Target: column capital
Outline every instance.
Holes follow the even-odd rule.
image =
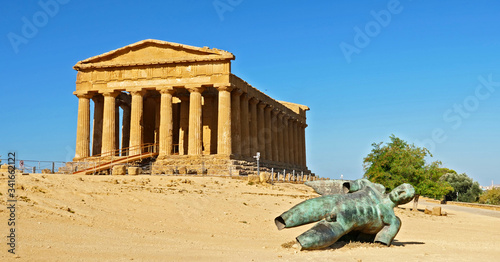
[[[258,105],[258,107],[262,109],[266,108],[267,104],[266,104],[263,102],[259,102]]]
[[[283,119],[283,117],[287,114],[283,113],[285,112],[279,111],[277,115],[279,119]]]
[[[157,88],[157,92],[158,90],[160,94],[169,94],[173,95],[175,92],[175,91],[174,87],[170,86],[166,87],[163,87]]]
[[[239,96],[243,94],[243,91],[239,88],[233,88],[232,94],[236,96]]]
[[[249,97],[249,102],[252,104],[258,104],[260,101],[255,97]]]
[[[272,110],[272,114],[277,115],[281,112],[278,108],[273,108]]]
[[[272,111],[274,107],[273,105],[265,104],[266,105],[264,109],[266,110],[264,111]]]
[[[286,122],[287,121],[290,119],[290,116],[287,114],[284,114],[283,118]]]
[[[186,85],[185,88],[191,93],[195,92],[200,93],[201,93],[205,90],[205,86],[204,88],[201,84],[188,84],[190,85]]]
[[[84,98],[89,99],[93,97],[95,95],[92,93],[76,93],[78,94],[74,94],[79,98]]]
[[[227,83],[228,84],[214,84],[214,87],[219,91],[226,91],[231,92],[234,88],[231,84]]]
[[[120,91],[116,91],[114,90],[112,91],[103,91],[101,94],[105,97],[116,97],[122,93]]]
[[[138,95],[143,96],[145,95],[147,91],[145,90],[132,90],[134,91],[129,91],[131,95]]]
[[[250,98],[250,95],[249,97],[248,93],[244,93],[241,95],[242,99],[247,100],[251,99]]]

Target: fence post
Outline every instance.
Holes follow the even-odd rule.
[[[52,162],[52,173],[56,173],[54,172],[55,170],[55,164],[56,163]]]

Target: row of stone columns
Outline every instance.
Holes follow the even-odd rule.
[[[218,91],[218,107],[217,154],[248,158],[260,151],[262,160],[272,162],[276,162],[306,167],[305,150],[305,125],[296,118],[262,101],[228,85],[215,86]],[[202,93],[205,89],[200,85],[190,85],[185,87],[190,93],[189,97],[181,95],[179,141],[179,154],[201,155],[203,142],[202,119]],[[102,118],[94,117],[94,130],[93,153],[99,145],[102,156],[111,155],[118,147],[117,111],[116,97],[122,92],[103,92],[103,98],[96,96],[94,114],[102,114]],[[157,90],[161,93],[160,104],[159,127],[159,156],[163,157],[171,155],[173,146],[173,116],[172,99],[175,93],[175,87],[165,87]],[[126,130],[130,130],[127,138],[130,149],[129,155],[141,154],[140,147],[143,143],[143,129],[144,99],[145,91],[131,91],[131,104],[128,112],[130,116],[129,126],[124,122],[122,133]],[[75,159],[88,157],[90,152],[90,99],[92,95],[78,95],[79,100],[77,138]],[[96,128],[103,131],[101,137],[96,135]],[[127,145],[122,140],[122,146]]]
[[[298,119],[283,112],[271,105],[252,97],[251,98],[246,94],[235,88],[232,93],[231,100],[232,114],[231,118],[233,122],[232,129],[232,152],[234,155],[248,158],[254,156],[256,152],[260,152],[262,160],[266,161],[283,163],[302,167],[306,167],[305,148],[305,124],[301,123]]]

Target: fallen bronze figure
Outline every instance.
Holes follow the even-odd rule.
[[[330,246],[346,234],[354,236],[358,239],[381,243],[390,246],[401,226],[401,221],[395,214],[393,208],[399,205],[407,203],[413,199],[415,192],[414,188],[409,184],[403,184],[397,187],[388,194],[384,193],[385,187],[379,184],[373,183],[365,179],[361,179],[353,181],[334,180],[307,182],[312,187],[323,196],[303,201],[274,219],[279,230],[298,226],[318,221],[316,225],[296,238],[302,249],[320,249]],[[327,189],[333,186],[334,190]]]

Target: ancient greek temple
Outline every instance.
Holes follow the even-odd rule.
[[[232,173],[244,172],[245,167],[255,166],[255,154],[260,151],[260,166],[307,172],[305,135],[307,106],[275,100],[235,75],[231,73],[231,62],[236,57],[230,52],[206,47],[202,48],[156,40],[144,40],[79,62],[73,67],[77,72],[76,89],[74,93],[78,98],[78,113],[75,162],[126,159],[129,163],[134,157],[150,153],[153,158],[153,170],[158,173],[171,173],[182,169],[188,172],[213,174],[226,173],[229,166]]]

